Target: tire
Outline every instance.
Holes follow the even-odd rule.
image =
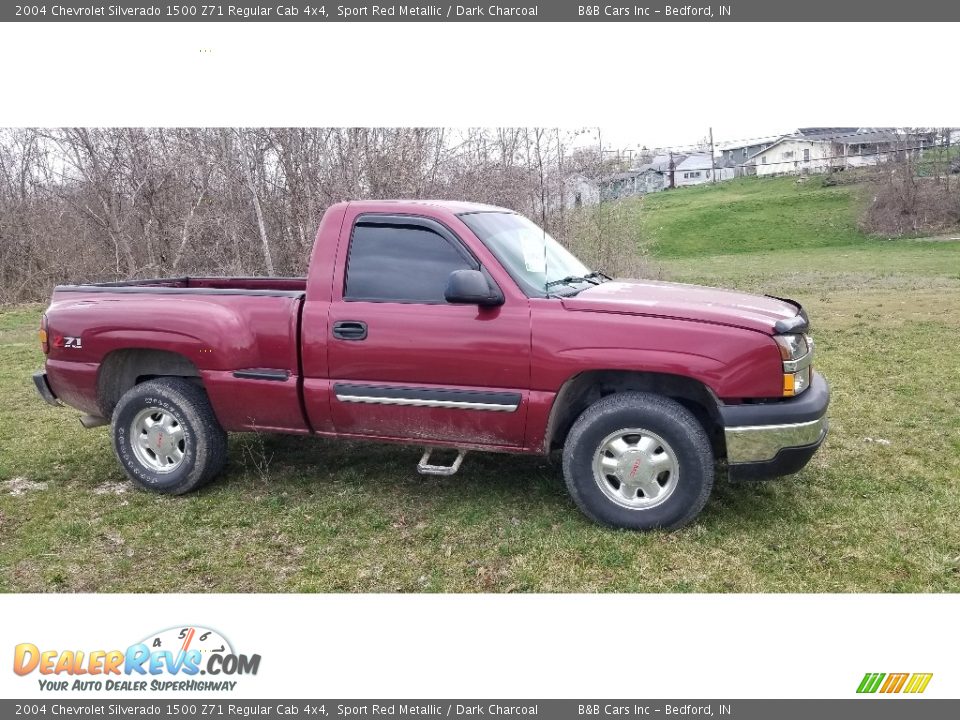
[[[201,386],[182,378],[162,378],[138,384],[122,396],[113,412],[111,429],[115,454],[127,475],[140,487],[154,492],[179,495],[199,488],[214,478],[225,466],[227,454],[227,436],[214,414],[206,394]]]
[[[584,411],[574,424],[566,440],[563,455],[563,474],[571,497],[583,513],[596,522],[610,526],[636,530],[677,529],[691,522],[705,506],[714,483],[714,460],[710,441],[702,426],[690,411],[671,399],[645,392],[623,392],[604,397]]]

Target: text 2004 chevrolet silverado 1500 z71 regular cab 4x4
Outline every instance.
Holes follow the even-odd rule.
[[[322,217],[306,278],[183,278],[57,287],[40,329],[47,366],[33,378],[45,400],[79,408],[86,426],[111,423],[115,452],[126,473],[144,489],[179,494],[198,488],[220,472],[226,461],[226,431],[256,431],[408,443],[426,447],[420,471],[452,475],[467,449],[544,455],[562,447],[564,477],[572,498],[588,517],[609,525],[638,529],[681,527],[701,512],[712,489],[715,460],[726,459],[732,477],[776,476],[795,472],[805,465],[827,434],[828,385],[813,369],[807,315],[792,301],[682,284],[613,280],[589,269],[528,219],[505,209],[459,202],[366,201],[336,204]],[[441,446],[460,451],[451,466],[430,464],[430,451]]]

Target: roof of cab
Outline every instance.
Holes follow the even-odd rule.
[[[368,209],[372,211],[396,207],[397,211],[404,207],[419,206],[441,210],[457,215],[461,214],[481,212],[493,212],[514,213],[514,211],[506,208],[479,203],[449,200],[421,199],[391,199],[377,200],[365,200],[349,201],[349,205],[361,210]]]

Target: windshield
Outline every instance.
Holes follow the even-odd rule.
[[[513,213],[481,212],[461,215],[460,218],[498,259],[511,276],[528,296],[539,297],[577,292],[596,282],[590,280],[595,274],[541,228],[525,217]]]

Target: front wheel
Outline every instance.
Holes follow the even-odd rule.
[[[227,435],[215,417],[206,394],[202,387],[184,378],[161,378],[136,385],[122,396],[113,413],[112,430],[115,453],[128,476],[142,488],[166,494],[182,494],[201,487],[221,471],[226,461]]]
[[[711,444],[703,428],[691,412],[671,399],[645,392],[622,392],[605,397],[584,411],[572,427],[564,447],[563,470],[568,491],[580,509],[593,520],[611,526],[639,530],[680,528],[693,520],[705,506],[713,486],[714,476]]]

